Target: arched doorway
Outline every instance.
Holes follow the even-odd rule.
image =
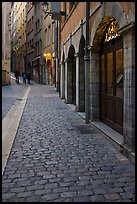
[[[71,45],[69,50],[68,57],[68,75],[67,73],[68,79],[68,102],[72,103],[72,104],[76,105],[76,60],[74,54],[75,54],[75,50],[73,45]]]
[[[96,47],[98,42],[100,47],[99,58],[99,74],[100,72],[99,79],[100,85],[99,89],[100,103],[100,120],[121,134],[123,134],[123,42],[122,38],[118,33],[118,23],[113,17],[107,16],[101,22],[96,32],[95,37],[93,43],[94,43],[94,47]]]
[[[84,52],[85,44],[85,40],[84,36],[82,36],[80,41],[79,50],[79,106],[78,111],[83,112],[85,111],[85,79],[84,64]]]

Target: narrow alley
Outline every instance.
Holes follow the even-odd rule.
[[[24,107],[21,118],[7,162],[2,178],[2,202],[135,202],[135,165],[121,153],[105,138],[94,129],[91,124],[85,124],[84,119],[68,104],[61,100],[56,91],[54,86],[35,84],[31,85],[26,85],[27,89],[26,90],[30,89]]]

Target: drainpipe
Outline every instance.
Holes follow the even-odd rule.
[[[89,26],[90,10],[90,2],[86,2],[86,35],[85,50],[84,63],[85,61],[85,123],[89,123],[89,53],[88,49],[89,43]]]

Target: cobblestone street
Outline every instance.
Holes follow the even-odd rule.
[[[14,142],[11,150],[5,170],[2,177],[2,201],[5,202],[74,202],[135,202],[135,165],[131,163],[128,159],[110,144],[108,140],[107,140],[92,127],[92,124],[85,124],[83,118],[67,104],[59,98],[54,86],[32,84],[34,85],[30,85],[30,91],[22,116]]]

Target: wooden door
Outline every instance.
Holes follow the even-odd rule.
[[[123,54],[122,43],[121,38],[119,39],[113,39],[112,42],[109,42],[104,45],[100,56],[100,105],[101,103],[100,112],[100,118],[102,122],[103,122],[121,134],[123,134]]]

